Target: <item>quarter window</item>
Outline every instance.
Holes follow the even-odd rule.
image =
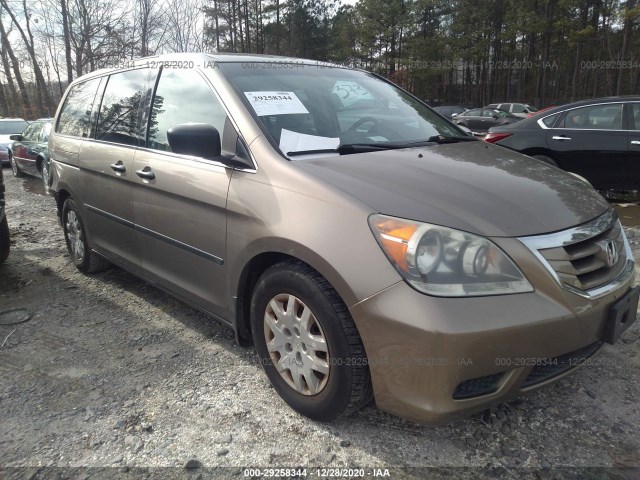
[[[552,128],[555,123],[561,114],[562,113],[556,113],[558,114],[551,115],[542,119],[542,121],[547,127]]]
[[[100,108],[96,129],[96,139],[122,144],[137,146],[143,138],[141,133],[139,116],[146,97],[145,92],[147,69],[138,69],[114,74],[109,77]]]
[[[604,104],[599,105],[583,107],[570,110],[566,113],[562,127],[572,129],[622,130],[623,108],[623,104]]]
[[[214,125],[222,138],[225,123],[227,116],[221,104],[210,87],[202,77],[194,71],[166,69],[162,72],[152,104],[151,116],[149,120],[148,147],[157,150],[172,151],[167,138],[167,130],[174,126],[189,123],[202,123]]]
[[[92,111],[95,95],[101,79],[97,78],[85,82],[74,85],[68,93],[57,124],[56,132],[61,134],[82,137],[88,136],[91,124],[91,109]]]

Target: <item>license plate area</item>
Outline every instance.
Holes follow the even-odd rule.
[[[605,333],[603,340],[607,343],[612,344],[616,343],[624,331],[625,331],[635,322],[640,292],[640,286],[636,286],[610,308]]]

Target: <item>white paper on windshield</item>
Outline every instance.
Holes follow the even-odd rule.
[[[256,112],[258,116],[273,115],[296,114],[308,114],[309,112],[294,92],[260,91],[255,92],[243,92]]]
[[[340,143],[340,138],[324,137],[305,134],[292,131],[282,128],[279,148],[288,156],[288,152],[296,152],[314,150],[330,150],[337,149]],[[320,153],[322,154],[296,155],[293,159],[306,159],[314,157],[331,155],[331,153]],[[335,155],[339,155],[336,151]]]

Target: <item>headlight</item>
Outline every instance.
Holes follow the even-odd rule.
[[[369,217],[370,226],[383,251],[399,273],[413,288],[424,293],[437,296],[453,297],[494,295],[532,292],[533,288],[513,261],[498,247],[486,238],[445,227],[375,214]]]

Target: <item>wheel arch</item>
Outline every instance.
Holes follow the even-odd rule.
[[[232,286],[231,317],[234,324],[237,341],[240,345],[247,346],[252,345],[250,317],[251,296],[259,278],[267,269],[279,262],[286,260],[294,260],[301,261],[315,270],[325,278],[338,294],[347,307],[354,303],[354,294],[340,274],[328,263],[311,252],[302,246],[295,248],[266,249],[260,252],[256,252],[245,261],[237,280],[232,280],[230,284]]]

